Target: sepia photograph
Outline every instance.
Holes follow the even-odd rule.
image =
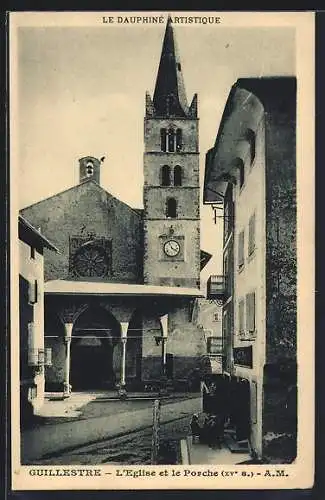
[[[313,289],[313,40],[313,13],[141,12],[24,12],[10,14],[11,288],[11,451],[14,489],[134,488],[173,487],[205,488],[262,487],[312,486],[313,472],[313,314],[311,296]]]

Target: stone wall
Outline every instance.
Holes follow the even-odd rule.
[[[297,346],[297,285],[296,281],[297,265],[296,225],[296,151],[295,86],[292,84],[291,95],[284,95],[282,106],[272,113],[268,114],[266,122],[266,138],[267,142],[266,159],[267,164],[266,177],[266,264],[267,276],[266,359],[264,381],[263,446],[263,452],[271,461],[274,456],[285,461],[294,459],[296,447],[296,427],[297,409],[296,405],[297,377],[296,352]]]
[[[112,253],[111,258],[111,274],[101,280],[136,283],[142,281],[142,221],[140,213],[112,196],[94,182],[88,181],[28,207],[21,211],[23,216],[36,227],[40,227],[43,234],[55,244],[60,251],[60,255],[49,251],[45,252],[45,280],[64,279],[71,279],[69,272],[69,237],[86,237],[90,234],[111,240]]]

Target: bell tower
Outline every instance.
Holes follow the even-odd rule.
[[[199,288],[200,264],[200,204],[197,93],[193,98],[192,103],[188,106],[181,63],[178,52],[171,19],[168,18],[157,76],[153,100],[147,91],[144,125],[144,222],[144,282],[150,284]]]

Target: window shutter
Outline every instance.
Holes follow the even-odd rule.
[[[238,265],[240,269],[244,264],[244,231],[243,231],[239,234],[238,245]]]
[[[244,319],[244,304],[245,306],[244,300],[241,299],[239,303],[239,332],[242,337],[245,332]]]
[[[246,308],[247,320],[246,325],[247,329],[247,333],[250,334],[255,332],[255,292],[247,294],[246,301]]]
[[[255,292],[254,292],[251,294],[252,298],[252,317],[251,332],[255,332],[256,327],[255,314],[256,316],[255,305]]]
[[[251,255],[255,249],[255,214],[254,214],[250,217],[249,224],[249,255]]]

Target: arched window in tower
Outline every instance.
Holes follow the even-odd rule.
[[[88,163],[87,161],[86,170],[86,175],[87,177],[91,177],[93,175],[94,171],[94,167],[93,163],[89,161]]]
[[[246,138],[249,144],[250,154],[250,163],[252,164],[254,161],[256,154],[256,139],[255,134],[252,129],[248,129],[246,133]]]
[[[174,186],[181,186],[182,184],[182,167],[178,165],[176,165],[174,169]]]
[[[175,133],[173,129],[171,128],[169,128],[168,133],[168,152],[174,152],[175,150]]]
[[[177,216],[177,202],[175,198],[169,198],[167,199],[166,208],[166,217],[169,218],[176,218]]]
[[[167,130],[163,128],[163,129],[160,130],[161,140],[161,151],[166,152],[167,148]]]
[[[170,186],[171,182],[170,176],[171,172],[170,167],[167,165],[163,165],[161,169],[161,185],[164,186]]]
[[[176,151],[178,152],[182,150],[182,129],[178,128],[176,130]]]

